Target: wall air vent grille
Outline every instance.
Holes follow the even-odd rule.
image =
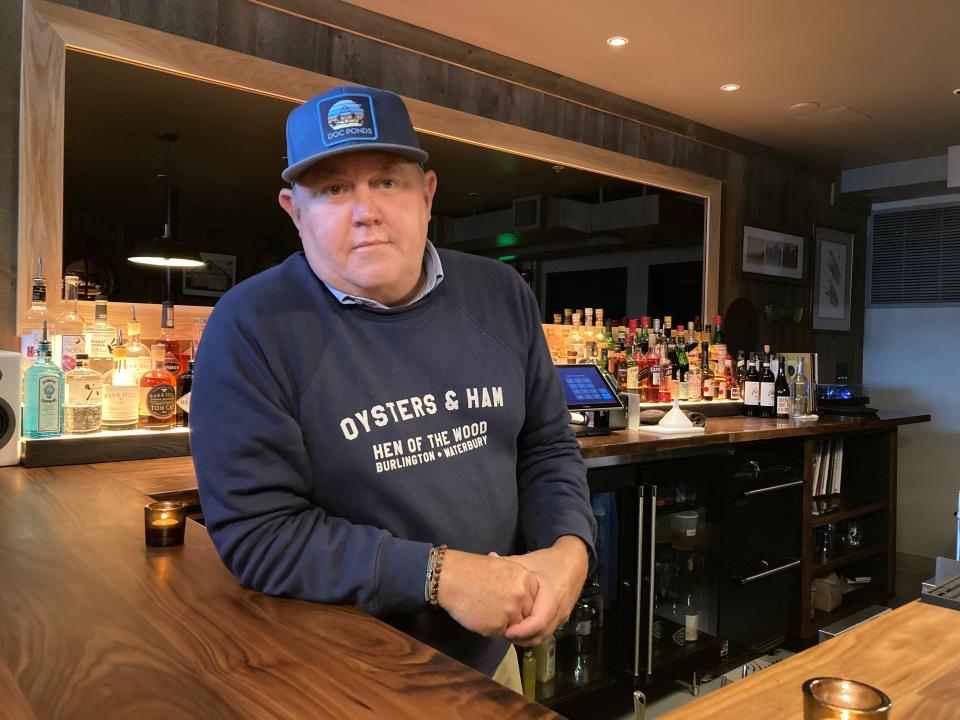
[[[881,213],[873,217],[871,284],[871,305],[902,305],[906,304],[929,305],[960,303],[960,206]]]

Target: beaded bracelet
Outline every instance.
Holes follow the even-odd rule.
[[[434,549],[435,551],[433,558],[433,566],[430,571],[429,584],[428,600],[431,606],[435,607],[439,606],[438,599],[439,582],[446,551],[448,545],[442,544]]]

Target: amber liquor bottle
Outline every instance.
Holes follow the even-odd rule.
[[[164,355],[166,369],[177,378],[187,370],[187,364],[188,356],[182,342],[175,336],[174,319],[174,307],[172,302],[164,301],[162,305],[161,330],[160,335],[155,341],[164,346]]]
[[[166,369],[166,346],[158,342],[151,347],[154,369],[144,374],[140,380],[139,403],[139,425],[140,429],[163,430],[174,428],[176,421],[177,402],[176,377]]]

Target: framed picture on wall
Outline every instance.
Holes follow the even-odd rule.
[[[849,331],[851,319],[851,304],[854,233],[824,226],[816,225],[814,230],[815,257],[813,291],[812,324],[813,330]]]
[[[210,253],[200,251],[199,256],[205,262],[205,266],[183,272],[182,294],[187,295],[214,297],[220,297],[236,283],[236,276],[237,256],[229,254]]]
[[[777,278],[802,282],[804,278],[805,238],[799,235],[793,235],[753,226],[745,225],[743,229],[741,270],[744,274],[769,278]]]

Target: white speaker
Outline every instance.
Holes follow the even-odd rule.
[[[0,466],[9,466],[18,464],[20,460],[20,437],[21,433],[20,402],[21,357],[19,353],[6,351],[0,351]]]

